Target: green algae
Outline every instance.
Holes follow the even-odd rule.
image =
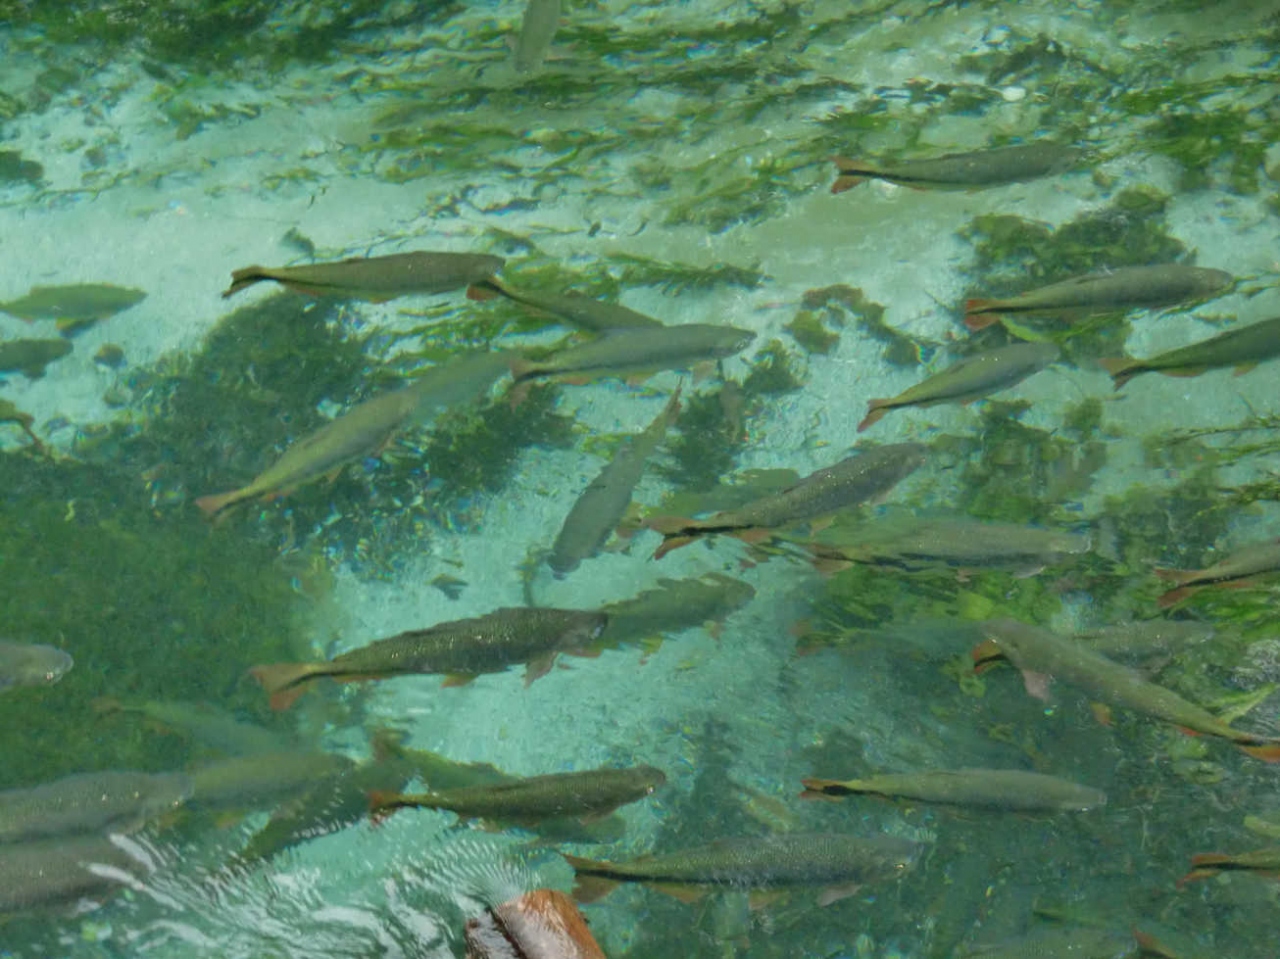
[[[659,462],[654,470],[679,489],[702,492],[714,488],[722,478],[733,471],[737,456],[745,444],[744,418],[751,415],[739,393],[740,387],[732,381],[726,381],[715,390],[695,393],[685,398],[673,432],[665,445],[671,462]]]
[[[884,319],[886,307],[866,297],[862,290],[843,284],[835,285],[806,291],[801,301],[801,308],[785,328],[807,352],[828,353],[839,339],[839,334],[851,317],[860,329],[872,338],[884,344],[881,358],[892,366],[909,367],[917,366],[937,348],[937,344],[908,335],[889,325]]]

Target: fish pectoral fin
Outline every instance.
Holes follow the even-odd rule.
[[[532,682],[550,672],[555,662],[556,654],[553,652],[536,657],[528,662],[524,677],[524,684],[527,688]]]
[[[476,674],[467,674],[456,673],[452,674],[447,674],[441,688],[457,687],[469,684],[475,680]]]
[[[605,877],[586,875],[578,875],[573,888],[572,895],[579,903],[588,904],[605,897],[617,887],[618,882]],[[564,857],[568,860],[572,857]]]
[[[1049,684],[1052,678],[1049,674],[1036,672],[1029,670],[1023,670],[1022,672],[1025,689],[1029,695],[1047,703],[1051,701],[1049,690]]]
[[[855,882],[827,887],[822,890],[817,899],[817,904],[821,907],[827,906],[846,898],[854,896],[860,890],[860,885]]]
[[[1240,376],[1252,371],[1257,367],[1258,363],[1256,362],[1247,362],[1234,367],[1233,375]]]

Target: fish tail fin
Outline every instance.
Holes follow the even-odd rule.
[[[229,298],[244,289],[256,283],[272,278],[267,269],[260,266],[255,265],[249,267],[233,271],[231,286],[221,294],[222,298]]]
[[[1139,948],[1139,955],[1144,956],[1158,957],[1158,959],[1178,959],[1177,955],[1171,949],[1149,934],[1143,932],[1135,927],[1131,927],[1131,934]]]
[[[505,291],[491,278],[473,283],[466,288],[466,299],[483,302],[494,299],[502,295]]]
[[[995,313],[987,312],[997,301],[986,299],[967,299],[964,306],[964,323],[967,328],[973,331],[978,331],[999,322],[1001,317]]]
[[[1204,854],[1196,854],[1191,857],[1191,865],[1199,867],[1207,866],[1218,867],[1231,864],[1232,859],[1231,855],[1219,853],[1206,853]]]
[[[1240,750],[1256,759],[1270,763],[1280,762],[1280,743],[1237,744]]]
[[[523,357],[515,357],[510,362],[510,369],[514,380],[518,383],[528,379],[536,372],[537,366],[535,362]]]
[[[409,805],[405,801],[408,797],[394,791],[386,790],[370,790],[367,794],[370,821],[372,825],[379,826],[399,809]]]
[[[1181,889],[1193,882],[1205,879],[1210,878],[1218,873],[1218,869],[1211,867],[1206,868],[1197,868],[1190,871],[1175,882],[1176,888]]]
[[[836,165],[838,172],[837,178],[830,189],[834,195],[848,190],[864,181],[873,170],[865,164],[846,157],[834,156],[829,159]]]
[[[1137,368],[1140,364],[1128,356],[1102,358],[1098,360],[1099,365],[1113,378],[1114,389],[1118,390],[1141,371]]]
[[[313,664],[299,663],[262,664],[248,671],[270,696],[270,705],[273,710],[280,711],[286,710],[305,692],[314,673]]]
[[[242,490],[235,490],[224,493],[209,495],[197,498],[194,502],[207,518],[213,519],[226,509],[243,499]]]
[[[654,552],[653,559],[657,560],[674,550],[693,542],[698,537],[686,535],[671,535],[664,537],[663,541]]]
[[[857,426],[857,432],[862,432],[880,420],[888,411],[891,400],[885,399],[873,399],[869,401],[867,414]]]
[[[1173,583],[1180,586],[1186,584],[1190,579],[1194,578],[1195,572],[1170,568],[1158,567],[1153,569],[1154,575],[1161,580]]]
[[[579,903],[591,903],[607,895],[618,885],[617,881],[606,877],[593,875],[583,875],[582,871],[599,869],[604,865],[596,861],[561,853],[564,859],[576,873],[573,895]]]
[[[845,795],[849,792],[841,781],[827,779],[807,778],[801,780],[804,790],[798,797],[805,800],[820,800],[838,802],[840,796]]]
[[[1002,650],[994,640],[987,639],[974,646],[970,653],[974,666],[975,673],[980,673],[989,668],[1001,659],[1005,658]]]
[[[119,699],[112,697],[99,697],[92,700],[90,704],[92,712],[98,716],[107,715],[125,710],[124,704]]]
[[[1167,609],[1178,604],[1190,596],[1197,591],[1197,587],[1191,586],[1181,586],[1161,594],[1157,599],[1157,607],[1161,609]]]

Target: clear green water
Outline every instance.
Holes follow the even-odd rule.
[[[751,910],[736,891],[689,905],[634,885],[585,910],[607,955],[634,957],[953,957],[1001,942],[1015,955],[1136,955],[1130,928],[1154,935],[1178,956],[1274,959],[1277,885],[1244,873],[1178,886],[1194,854],[1276,846],[1279,768],[1119,708],[1103,726],[1086,697],[1059,682],[1053,706],[1028,697],[1010,668],[972,675],[973,623],[1006,615],[1066,632],[1163,616],[1213,625],[1213,641],[1141,661],[1146,676],[1217,712],[1258,699],[1236,725],[1265,734],[1280,723],[1273,583],[1205,591],[1162,613],[1154,567],[1198,568],[1276,532],[1274,365],[1189,379],[1143,375],[1117,394],[1096,361],[1125,351],[1144,358],[1279,313],[1280,23],[1270,3],[950,4],[577,4],[567,7],[551,56],[532,74],[512,70],[520,4],[0,3],[0,305],[42,286],[95,282],[145,291],[144,300],[77,331],[0,313],[0,337],[70,342],[40,377],[3,373],[0,469],[0,638],[59,646],[76,664],[55,686],[0,690],[0,790],[100,769],[195,773],[261,746],[351,760],[341,817],[323,793],[286,783],[220,804],[190,802],[121,840],[135,877],[91,911],[71,902],[20,910],[0,922],[1,956],[460,957],[465,918],[528,887],[572,884],[556,851],[619,860],[730,837],[816,830],[907,837],[926,844],[913,870],[822,909],[807,889]],[[754,343],[704,379],[677,373],[538,389],[513,409],[501,383],[322,482],[209,524],[192,500],[244,484],[337,414],[468,348],[556,348],[568,330],[510,302],[421,295],[383,303],[318,301],[264,286],[221,300],[232,269],[408,251],[481,251],[506,258],[500,279],[518,289],[584,292],[672,323],[724,323],[756,332]],[[856,443],[925,442],[928,463],[867,512],[963,517],[1091,533],[1092,550],[1036,574],[857,567],[824,579],[806,563],[721,537],[651,560],[659,537],[645,530],[558,580],[541,560],[579,494],[630,435],[649,424],[681,382],[685,409],[634,495],[647,514],[706,512],[735,503],[720,481],[771,488],[837,461]],[[318,689],[278,714],[246,670],[264,662],[325,658],[399,632],[524,604],[612,609],[666,580],[702,580],[703,593],[651,592],[662,617],[596,658],[570,658],[526,688],[518,668],[449,689],[435,675]],[[626,831],[604,844],[468,828],[450,814],[407,810],[376,829],[360,816],[364,791],[413,774],[370,757],[392,729],[412,748],[522,776],[646,762],[665,770],[667,786],[622,811]],[[1229,294],[1185,310],[967,332],[959,318],[966,297],[1008,295],[1079,273],[1170,261],[1225,269],[1239,281]],[[799,801],[800,779],[967,766],[1036,769],[1106,790],[1106,808],[1047,819],[854,797],[839,804]],[[872,182],[832,196],[833,154],[869,159],[932,156],[1044,138],[1089,148],[1090,160],[1067,174],[979,191],[915,191]],[[895,395],[956,360],[1024,335],[1057,338],[1065,359],[992,400],[898,411],[859,435],[867,400]],[[305,829],[351,823],[245,866],[236,859],[287,812]],[[111,706],[203,704],[257,730],[210,728]]]

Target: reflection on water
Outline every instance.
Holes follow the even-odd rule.
[[[916,959],[1045,955],[1274,958],[1280,662],[1275,622],[1278,299],[1280,21],[1267,3],[1203,10],[1174,0],[986,7],[919,2],[447,4],[197,2],[160,7],[105,1],[0,5],[0,957],[432,957],[576,959],[593,936],[609,957]],[[574,890],[591,925],[539,941],[519,921],[574,914],[546,889]]]

